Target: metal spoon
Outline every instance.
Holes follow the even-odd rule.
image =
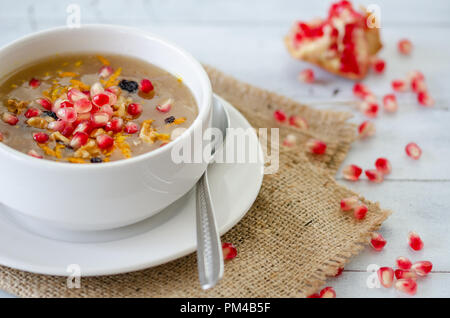
[[[223,275],[224,267],[222,247],[215,219],[214,208],[211,200],[207,174],[207,169],[198,182],[196,190],[196,209],[197,231],[197,255],[199,278],[201,286],[204,290],[211,288],[216,285]],[[229,126],[229,117],[221,102],[215,97],[213,101],[212,128],[218,128],[222,133],[223,139],[213,141],[211,154],[212,156],[225,140],[226,130]]]

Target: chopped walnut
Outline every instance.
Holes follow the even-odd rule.
[[[44,129],[47,128],[48,124],[48,123],[44,118],[38,117],[33,117],[29,119],[26,122],[28,125],[33,127],[36,128]]]
[[[20,101],[16,99],[8,99],[6,103],[6,106],[9,112],[20,115],[22,111],[27,108],[28,104],[28,102],[24,101]]]
[[[66,137],[61,134],[62,133],[58,132],[59,131],[55,132],[50,135],[50,139],[54,141],[59,141],[66,145],[68,145],[70,144],[70,140]]]
[[[145,120],[142,124],[141,129],[139,134],[139,138],[148,143],[154,143],[154,142],[156,139],[156,129],[152,128],[151,125],[153,122],[153,120]]]
[[[74,153],[74,157],[79,158],[87,159],[93,157],[97,157],[101,155],[102,153],[100,149],[98,147],[95,141],[91,139],[92,140],[89,140],[87,144],[81,147]]]

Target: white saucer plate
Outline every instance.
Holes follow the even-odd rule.
[[[14,213],[0,203],[0,265],[34,273],[65,276],[69,274],[68,265],[78,264],[83,276],[94,276],[124,273],[143,269],[159,265],[192,253],[196,250],[195,193],[193,188],[189,193],[158,214],[137,224],[115,231],[113,235],[109,234],[104,237],[102,233],[89,233],[100,237],[83,243],[52,239],[36,234],[21,223],[20,219],[10,218]],[[258,195],[262,183],[263,173],[262,151],[255,133],[251,130],[249,143],[258,145],[258,163],[216,163],[209,166],[208,174],[212,198],[215,207],[217,222],[221,235],[231,229],[248,211]],[[245,118],[227,102],[223,102],[230,116],[230,127],[235,128],[247,129],[251,127]]]

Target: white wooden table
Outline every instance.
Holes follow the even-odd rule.
[[[365,180],[354,183],[343,181],[339,172],[336,178],[345,185],[395,212],[383,226],[381,232],[388,242],[383,252],[378,253],[368,249],[352,260],[341,277],[329,280],[328,284],[334,287],[339,297],[403,297],[391,289],[369,289],[365,283],[369,274],[365,271],[369,264],[393,266],[397,256],[407,256],[414,260],[430,259],[434,265],[432,274],[419,282],[418,297],[450,297],[450,230],[450,128],[450,89],[450,52],[450,1],[379,0],[375,1],[358,1],[363,4],[375,3],[380,5],[384,48],[380,56],[387,60],[387,70],[383,76],[372,75],[365,82],[379,96],[390,92],[390,79],[404,77],[409,70],[419,69],[426,75],[428,87],[436,100],[435,108],[428,109],[418,106],[413,95],[408,93],[399,96],[400,111],[393,115],[382,114],[376,121],[377,132],[374,138],[354,144],[344,164],[354,163],[366,168],[372,167],[376,158],[386,155],[391,161],[394,170],[381,185],[370,184]],[[162,35],[184,47],[200,60],[252,84],[275,91],[303,102],[310,102],[314,107],[350,110],[348,106],[339,105],[338,101],[353,101],[351,82],[334,77],[320,70],[315,70],[321,84],[307,85],[299,83],[296,78],[299,71],[308,66],[290,58],[281,40],[294,20],[325,16],[330,1],[268,0],[229,0],[225,1],[197,0],[155,0],[139,1],[77,0],[81,7],[81,23],[103,23],[135,26]],[[0,0],[0,46],[31,32],[66,24],[66,7],[73,1]],[[406,241],[409,230],[416,230],[424,238],[425,248],[420,252],[409,251]],[[411,39],[415,46],[411,57],[401,57],[396,50],[396,42],[403,37]],[[424,154],[418,162],[405,156],[404,147],[409,141],[416,141],[422,148]],[[359,123],[364,118],[355,111],[354,122]],[[340,93],[333,98],[332,91],[339,87]]]

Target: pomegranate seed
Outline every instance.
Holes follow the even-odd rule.
[[[125,126],[124,131],[128,134],[132,134],[136,133],[139,129],[139,127],[136,123],[129,121],[131,122],[127,122],[127,124]]]
[[[319,140],[311,139],[306,143],[306,146],[309,152],[311,153],[320,155],[325,153],[327,148],[327,144]]]
[[[153,91],[154,87],[151,81],[147,79],[142,79],[140,83],[140,89],[142,92],[147,94]]]
[[[69,145],[75,149],[77,149],[79,148],[87,143],[89,139],[89,135],[87,133],[81,132],[76,132],[73,137]]]
[[[77,113],[87,113],[91,111],[92,109],[92,103],[87,98],[83,98],[76,101],[75,101],[74,105],[74,109],[75,109]]]
[[[103,85],[99,82],[97,82],[93,84],[90,89],[90,96],[94,96],[104,92],[104,90]]]
[[[331,287],[326,287],[322,289],[319,294],[320,296],[320,298],[336,298],[336,294],[335,290]]]
[[[39,132],[33,134],[33,138],[36,142],[41,143],[45,143],[49,140],[49,136],[45,133]]]
[[[397,269],[396,271],[395,269],[395,277],[398,279],[408,279],[406,278],[415,279],[413,280],[417,279],[417,275],[415,272],[408,270]]]
[[[98,113],[93,113],[91,116],[91,120],[93,128],[99,128],[105,126],[108,122],[110,118],[111,117],[107,114],[102,112],[96,112]]]
[[[65,122],[64,128],[62,129],[61,134],[66,137],[69,138],[72,134],[74,130],[73,123]]]
[[[393,80],[391,83],[393,90],[399,92],[403,92],[407,90],[407,85],[405,81],[403,80]]]
[[[412,143],[408,143],[405,148],[406,154],[410,157],[415,160],[418,160],[421,156],[422,155],[422,151],[420,147],[415,143],[411,142]]]
[[[71,123],[76,121],[77,119],[77,113],[75,109],[70,107],[68,108],[61,108],[57,111],[57,115],[61,120],[66,121]]]
[[[375,169],[368,169],[370,170],[365,170],[365,173],[369,181],[376,183],[378,183],[382,182],[384,178],[382,173]]]
[[[128,113],[133,116],[138,116],[142,113],[143,109],[142,105],[137,103],[131,103],[133,104],[129,104],[127,110]]]
[[[52,104],[48,99],[44,98],[39,98],[35,100],[37,101],[36,102],[40,105],[45,109],[47,110],[51,110],[52,108]]]
[[[109,104],[110,98],[107,94],[103,93],[99,93],[101,94],[94,95],[92,98],[92,100],[93,104],[99,107],[101,107],[107,104]]]
[[[36,79],[37,78],[32,78],[29,82],[29,86],[33,88],[35,88],[39,87],[41,83],[40,80]]]
[[[381,251],[387,243],[383,236],[381,234],[377,233],[374,232],[372,235],[371,240],[370,242],[373,248],[377,251]]]
[[[339,277],[343,272],[344,268],[342,267],[338,268],[338,269],[334,277]]]
[[[368,211],[368,209],[366,205],[362,204],[362,205],[356,207],[354,211],[354,217],[359,220],[360,220],[364,219]]]
[[[100,112],[106,113],[107,114],[111,117],[113,115],[114,111],[112,107],[108,104],[107,104],[103,106],[102,106],[99,111]]]
[[[10,113],[4,113],[2,116],[2,120],[6,123],[12,126],[15,126],[19,121],[18,117]]]
[[[373,102],[364,101],[360,104],[360,108],[363,113],[368,117],[373,118],[377,117],[378,112],[379,108],[378,104]]]
[[[34,108],[31,108],[27,110],[24,115],[26,118],[30,118],[39,116],[41,113],[42,112],[38,109]]]
[[[363,84],[359,83],[356,83],[353,88],[353,93],[355,96],[360,98],[363,99],[372,94],[368,88]]]
[[[385,175],[390,173],[391,171],[391,165],[388,159],[384,158],[378,158],[375,163],[375,166],[378,171]]]
[[[416,251],[418,251],[422,249],[424,245],[424,244],[422,240],[419,235],[415,232],[411,231],[408,235],[408,243],[411,248]]]
[[[87,112],[89,113],[78,113],[77,120],[74,124],[76,126],[80,123],[85,121],[89,121],[91,117],[91,113]]]
[[[39,155],[35,150],[30,150],[28,153],[28,155],[34,157],[34,158],[43,159],[43,156]]]
[[[411,81],[411,88],[413,92],[418,93],[422,92],[427,91],[427,87],[425,81],[421,78],[420,78],[416,77],[418,78],[413,78]]]
[[[295,146],[296,142],[296,137],[294,136],[296,135],[290,134],[288,135],[287,135],[283,142],[283,145],[287,147],[291,147]]]
[[[412,49],[412,43],[410,40],[406,39],[403,39],[398,42],[398,49],[400,53],[404,55],[408,55],[411,53]]]
[[[362,138],[373,136],[375,132],[376,131],[375,126],[371,121],[364,121],[363,124],[362,122],[358,128],[359,136]]]
[[[427,91],[421,91],[423,92],[419,92],[417,96],[417,99],[420,105],[428,107],[430,107],[434,105],[434,100],[429,94]]]
[[[397,100],[395,95],[391,94],[388,94],[384,96],[383,101],[384,110],[388,112],[396,112],[398,108],[398,105]]]
[[[108,91],[106,91],[103,93],[109,96],[109,100],[108,104],[111,105],[115,105],[117,101],[117,96],[114,94]]]
[[[315,78],[314,71],[311,69],[306,69],[300,72],[298,77],[299,81],[306,83],[313,83]]]
[[[50,122],[48,125],[48,127],[50,130],[62,132],[65,127],[65,122],[60,120],[58,120],[56,121]]]
[[[105,90],[117,96],[119,96],[121,92],[121,90],[119,86],[112,86],[110,87]]]
[[[92,129],[92,125],[91,125],[90,121],[82,121],[84,122],[80,122],[76,127],[73,133],[75,134],[79,132],[82,132],[88,134],[90,133]]]
[[[392,287],[394,280],[394,271],[392,268],[388,267],[382,267],[377,270],[378,277],[380,282],[383,287],[388,288]]]
[[[317,293],[313,294],[310,295],[306,297],[308,298],[321,298],[319,294]]]
[[[107,131],[111,131],[115,133],[118,133],[122,131],[123,125],[123,119],[118,117],[114,117],[116,118],[113,118],[106,124],[105,129]]]
[[[107,65],[103,66],[102,66],[98,72],[99,77],[104,78],[106,78],[110,76],[114,71],[112,67],[110,66],[105,66]]]
[[[384,60],[380,59],[376,59],[373,64],[373,69],[376,73],[380,74],[384,72],[386,64]]]
[[[362,170],[359,166],[355,165],[351,164],[353,165],[349,165],[343,169],[343,174],[344,178],[351,181],[355,181],[359,179],[360,175],[362,174]]]
[[[276,121],[280,122],[284,122],[285,121],[287,117],[284,111],[280,110],[276,110],[273,115]]]
[[[351,197],[350,197],[342,199],[340,203],[340,207],[342,211],[347,211],[351,210],[356,207],[356,206],[358,203],[358,198],[355,196]]]
[[[101,149],[107,149],[113,146],[114,142],[114,140],[111,136],[104,134],[97,136],[96,140],[97,140],[98,147]]]
[[[411,295],[415,295],[417,291],[417,283],[414,279],[408,278],[404,279],[401,279],[396,281],[395,286],[396,289],[400,291]]]
[[[52,108],[51,110],[56,113],[61,107],[61,103],[65,100],[59,99],[58,99],[53,103]]]
[[[295,115],[293,115],[289,117],[289,124],[298,128],[306,130],[307,128],[308,130],[308,125],[307,121],[303,118],[299,116]]]
[[[165,113],[170,111],[172,106],[173,100],[171,99],[169,99],[162,104],[157,105],[156,108],[159,112],[161,112]]]
[[[410,260],[408,258],[404,257],[398,257],[396,260],[396,264],[399,269],[405,270],[409,270],[411,268],[412,264]]]
[[[60,104],[60,108],[73,108],[74,106],[74,104],[68,101],[62,101]]]
[[[433,266],[431,262],[427,261],[421,261],[414,263],[411,268],[417,275],[422,276],[427,276],[431,271]]]
[[[425,81],[425,77],[423,73],[419,71],[415,70],[408,73],[407,77],[410,82],[412,82],[414,80],[418,80]]]
[[[82,92],[79,90],[75,88],[71,88],[67,93],[67,98],[73,103],[74,103],[80,100],[85,99],[86,99],[86,95]]]
[[[224,260],[229,260],[234,259],[237,255],[237,250],[233,244],[229,243],[222,243],[222,247],[223,255]]]

